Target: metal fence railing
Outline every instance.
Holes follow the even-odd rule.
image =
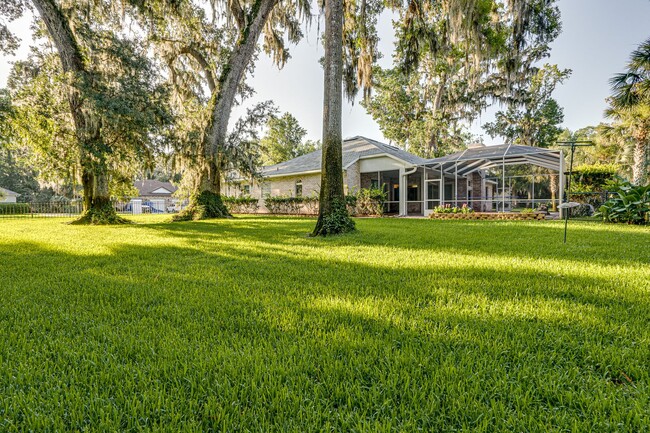
[[[72,218],[80,216],[83,210],[81,201],[60,202],[56,202],[3,203],[0,203],[0,219],[33,218]],[[117,213],[123,215],[152,214],[168,214],[180,212],[186,204],[174,199],[167,199],[145,200],[135,199],[128,201],[114,201],[113,205]]]

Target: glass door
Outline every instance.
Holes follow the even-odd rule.
[[[440,205],[440,179],[436,180],[426,180],[426,184],[427,200],[426,209],[431,210],[435,207]]]

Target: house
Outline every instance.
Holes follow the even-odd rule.
[[[133,213],[150,212],[167,212],[175,210],[179,200],[172,196],[174,192],[176,192],[178,188],[169,182],[164,182],[156,180],[143,180],[134,182],[134,186],[138,191],[138,197],[132,200],[133,208]]]
[[[135,181],[134,186],[138,191],[138,198],[145,200],[171,198],[173,194],[178,188],[169,182],[164,182],[156,180],[144,180],[140,181]]]
[[[7,189],[0,187],[0,203],[16,203],[17,199],[17,198],[20,194],[17,193]]]
[[[522,164],[531,164],[561,171],[561,152],[524,146],[507,145],[491,146],[476,144],[461,152],[439,158],[425,159],[393,146],[364,137],[358,136],[343,141],[342,150],[344,187],[346,194],[365,188],[383,188],[388,196],[383,210],[389,215],[416,216],[428,215],[434,207],[447,204],[457,206],[467,204],[477,211],[499,210],[495,199],[501,191],[507,191],[500,179],[491,177],[490,169],[502,168],[505,173],[505,165]],[[225,183],[222,193],[230,196],[249,195],[260,200],[260,212],[267,212],[262,199],[268,196],[306,196],[317,195],[320,188],[321,166],[321,149],[282,163],[261,168],[262,181],[249,181],[236,177]]]

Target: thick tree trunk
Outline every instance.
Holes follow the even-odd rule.
[[[259,38],[278,0],[256,0],[248,16],[248,23],[240,32],[240,37],[218,81],[218,87],[212,97],[212,114],[203,145],[203,161],[195,182],[195,190],[191,198],[189,207],[175,219],[182,220],[226,217],[230,215],[221,200],[221,169],[219,161],[226,143],[228,125],[232,109],[239,86],[255,52]]]
[[[354,230],[354,223],[349,216],[346,207],[343,184],[342,151],[342,72],[343,65],[342,44],[343,12],[343,0],[325,0],[325,24],[324,97],[322,148],[322,159],[319,216],[312,236],[335,234],[342,233]]]
[[[82,176],[84,213],[77,223],[106,224],[112,224],[125,222],[122,218],[118,217],[110,201],[108,185],[108,169],[102,154],[103,145],[99,124],[88,111],[83,109],[84,101],[83,91],[79,87],[90,83],[90,75],[86,68],[84,57],[66,17],[54,0],[32,0],[45,24],[58,52],[64,72],[70,75],[72,80],[68,94],[68,100],[75,127],[75,131],[81,156],[81,163],[83,170]]]

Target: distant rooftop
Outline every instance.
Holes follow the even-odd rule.
[[[135,181],[134,184],[135,188],[138,189],[140,196],[150,196],[161,195],[159,196],[169,195],[175,192],[178,188],[169,182],[163,182],[156,180],[144,180],[142,181]]]
[[[2,187],[0,187],[0,192],[8,196],[19,196],[20,194]]]

